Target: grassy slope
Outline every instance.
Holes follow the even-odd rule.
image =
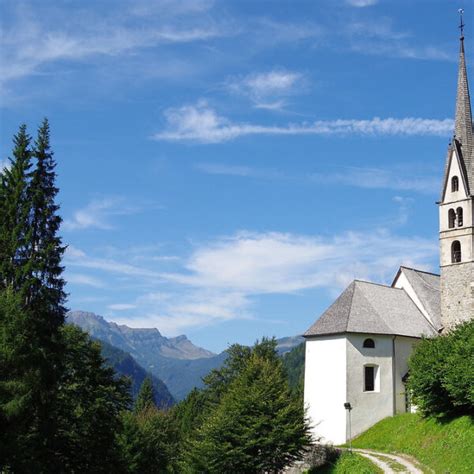
[[[411,455],[428,467],[441,474],[448,472],[459,474],[473,472],[474,460],[474,424],[472,419],[466,416],[444,423],[438,422],[433,419],[423,419],[414,414],[404,414],[391,418],[387,418],[378,423],[353,441],[353,447],[368,448],[383,452],[404,453]]]
[[[334,465],[327,465],[321,468],[310,471],[310,474],[378,474],[383,472],[380,469],[368,460],[356,454],[345,453],[338,459]]]

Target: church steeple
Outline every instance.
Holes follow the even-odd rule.
[[[440,280],[441,300],[441,321],[444,328],[448,329],[460,322],[474,318],[474,149],[472,115],[465,58],[462,13],[460,9],[461,17],[460,57],[459,64],[455,124],[455,136],[448,148],[448,152],[442,196],[439,206],[440,228],[440,260],[441,276]]]
[[[457,91],[455,122],[455,139],[460,146],[462,157],[466,170],[468,184],[470,189],[474,190],[474,183],[473,128],[470,98],[464,48],[464,36],[463,31],[464,27],[462,13],[464,12],[460,9],[461,19],[461,26],[459,65]]]

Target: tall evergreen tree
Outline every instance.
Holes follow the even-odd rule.
[[[0,411],[16,434],[16,449],[5,451],[12,467],[20,458],[34,470],[35,465],[45,468],[54,461],[55,418],[54,409],[62,355],[60,328],[64,321],[64,282],[61,276],[63,269],[60,264],[64,249],[57,234],[61,220],[57,213],[55,178],[55,164],[49,143],[49,126],[46,119],[39,129],[33,150],[30,149],[30,139],[23,124],[15,137],[13,155],[10,168],[2,172],[0,190],[0,314],[1,352],[6,364],[2,364]],[[16,420],[7,407],[24,407],[23,412],[16,411]],[[7,388],[24,386],[25,396]],[[14,401],[19,397],[29,402],[19,404]],[[15,439],[7,431],[4,436],[10,440]],[[37,163],[31,172],[32,157]],[[28,426],[25,430],[18,429],[18,426]]]
[[[137,414],[146,409],[151,408],[156,408],[154,393],[153,385],[151,377],[146,377],[143,381],[134,406],[134,410]]]
[[[22,125],[13,140],[14,144],[13,152],[9,167],[2,170],[0,176],[0,426],[0,467],[27,449],[28,441],[27,433],[33,421],[32,405],[34,389],[39,379],[31,360],[32,351],[36,350],[32,336],[32,330],[26,306],[26,293],[24,284],[27,270],[27,242],[31,235],[29,219],[31,206],[28,197],[31,160],[30,138],[26,130],[26,125]]]

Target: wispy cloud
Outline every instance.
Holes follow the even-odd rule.
[[[381,229],[370,234],[351,232],[328,238],[321,237],[278,233],[256,233],[242,232],[228,238],[224,238],[198,249],[190,258],[186,265],[187,273],[166,275],[169,279],[184,284],[197,287],[226,289],[245,294],[284,293],[319,287],[338,287],[346,285],[354,277],[385,281],[392,276],[395,266],[402,263],[425,267],[429,265],[437,252],[437,243],[423,238],[395,236],[386,230]]]
[[[167,2],[130,4],[130,8],[122,3],[118,9],[108,9],[107,14],[100,16],[100,9],[87,11],[77,7],[72,15],[69,10],[56,8],[52,10],[45,7],[42,11],[35,10],[34,4],[19,6],[11,11],[10,24],[2,33],[0,40],[1,52],[0,79],[5,89],[5,84],[12,80],[40,73],[46,65],[63,61],[82,61],[92,57],[125,55],[137,50],[174,43],[187,43],[209,40],[230,33],[205,16],[187,17],[185,22],[177,20],[176,15],[150,14],[152,9],[161,11],[172,8]],[[204,11],[210,2],[195,2],[201,8],[194,8],[186,2],[178,2],[177,7],[181,6],[181,14],[198,13]],[[142,15],[146,17],[147,21],[138,23],[128,21],[129,14]],[[162,16],[167,21],[160,21]]]
[[[377,4],[379,0],[346,0],[346,3],[351,6],[361,8],[372,6]]]
[[[103,281],[96,277],[90,275],[78,273],[68,273],[67,278],[68,283],[73,283],[71,284],[90,286],[96,288],[104,288],[105,284]]]
[[[284,178],[287,176],[278,170],[257,168],[245,166],[238,166],[215,163],[200,163],[196,165],[197,169],[207,174],[220,175],[243,177],[247,177],[269,179],[279,179]]]
[[[114,311],[125,311],[137,308],[135,304],[122,303],[118,303],[116,304],[112,304],[107,306],[108,309]]]
[[[304,76],[300,73],[283,70],[272,70],[264,73],[254,73],[241,77],[232,77],[227,80],[226,86],[231,92],[248,97],[254,103],[255,107],[270,110],[281,110],[285,104],[284,98],[301,91],[305,83]]]
[[[131,215],[143,211],[143,206],[133,205],[123,198],[119,197],[106,197],[99,199],[94,199],[83,208],[74,212],[73,217],[64,221],[63,228],[69,231],[81,229],[95,228],[105,230],[110,230],[114,228],[111,222],[111,218],[115,216],[120,216]]]
[[[167,125],[165,129],[152,137],[157,140],[176,141],[185,141],[201,143],[219,143],[250,135],[334,135],[397,136],[430,135],[447,136],[453,130],[453,119],[430,119],[409,117],[405,118],[374,118],[366,120],[354,119],[320,120],[309,123],[293,123],[282,126],[277,126],[242,123],[235,123],[226,118],[221,116],[203,100],[194,105],[187,105],[167,110],[165,114]]]
[[[430,194],[436,193],[439,186],[439,178],[426,173],[416,173],[398,169],[381,168],[345,167],[337,172],[312,173],[306,174],[287,173],[271,168],[261,168],[246,166],[237,166],[220,163],[200,163],[196,165],[196,169],[208,174],[262,179],[269,180],[285,180],[311,181],[323,185],[334,186],[332,185],[350,186],[369,189],[383,189],[414,192]]]
[[[436,192],[439,187],[439,179],[435,177],[425,176],[407,176],[405,173],[388,169],[376,168],[347,167],[342,172],[334,173],[315,173],[310,175],[310,179],[322,184],[336,184],[371,189],[388,189],[402,191],[412,191],[430,194]]]
[[[253,232],[243,231],[227,237],[221,237],[196,246],[187,259],[178,262],[174,272],[164,272],[158,267],[159,263],[149,260],[145,267],[131,264],[125,259],[121,261],[91,257],[77,248],[68,248],[66,259],[67,269],[84,268],[101,271],[112,281],[117,278],[130,278],[139,289],[150,288],[146,292],[127,301],[121,294],[121,301],[109,303],[109,318],[132,326],[155,327],[168,334],[176,334],[194,327],[204,327],[238,319],[255,319],[254,302],[263,295],[278,294],[293,294],[313,289],[323,289],[333,294],[345,287],[353,278],[360,278],[388,284],[399,264],[427,269],[431,269],[438,252],[437,242],[419,237],[406,237],[394,234],[387,230],[374,228],[369,232],[347,232],[332,236],[296,234],[273,232]],[[406,203],[398,203],[403,207]]]

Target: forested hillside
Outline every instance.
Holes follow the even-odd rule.
[[[174,399],[163,381],[149,373],[135,361],[131,355],[105,342],[101,341],[101,351],[104,358],[115,371],[119,375],[128,377],[131,381],[131,385],[130,389],[132,397],[135,401],[141,386],[146,377],[150,377],[153,385],[154,401],[157,407],[165,408],[174,404]]]

